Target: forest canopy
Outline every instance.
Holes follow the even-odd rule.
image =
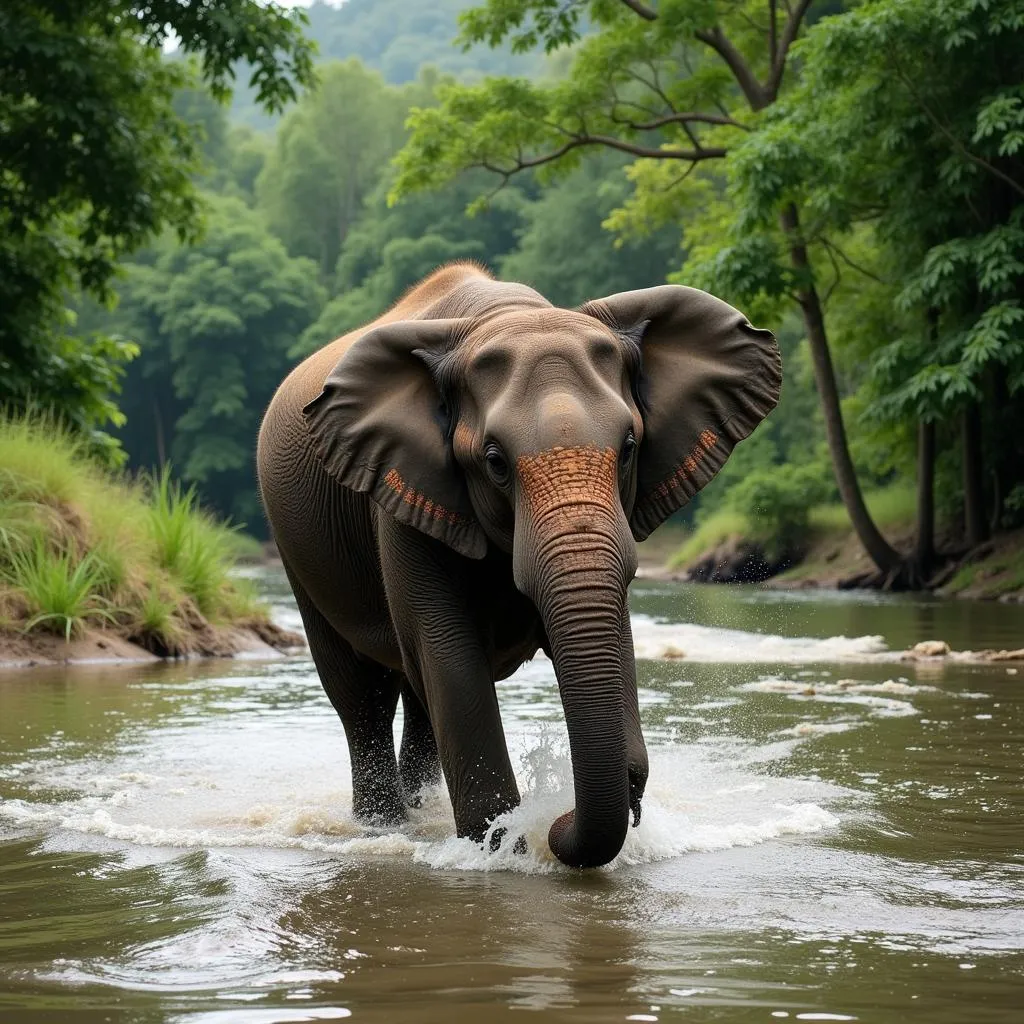
[[[394,0],[315,3],[304,12],[239,0],[196,5],[16,0],[0,10],[0,331],[3,402],[50,404],[109,457],[135,469],[172,464],[217,510],[262,529],[253,473],[253,439],[262,409],[289,366],[316,346],[376,316],[419,278],[447,259],[474,259],[569,306],[610,292],[673,281],[710,289],[779,335],[787,378],[780,408],[683,514],[690,521],[728,514],[781,548],[799,549],[815,505],[840,498],[873,566],[875,582],[898,586],[927,584],[949,556],[1024,524],[1024,212],[1024,5],[1018,0],[650,0],[447,0],[426,6]],[[901,493],[906,514],[896,532],[870,495]],[[172,32],[180,51],[163,52]]]

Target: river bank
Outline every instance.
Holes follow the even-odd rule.
[[[866,586],[873,572],[873,565],[849,524],[831,524],[810,530],[801,551],[773,558],[760,541],[751,539],[729,522],[721,531],[705,531],[709,541],[695,550],[693,534],[682,528],[667,526],[663,537],[656,535],[640,546],[641,575],[651,578],[710,583],[756,582],[771,589],[848,589]],[[937,562],[926,589],[941,596],[1024,604],[1024,529],[1000,533],[971,551],[958,550],[955,541],[950,541]],[[909,550],[913,542],[913,528],[907,524],[893,524],[888,532],[889,540],[899,550]]]
[[[234,571],[239,560],[259,554],[259,545],[199,507],[195,492],[176,483],[167,470],[157,476],[131,479],[98,465],[79,438],[41,417],[0,418],[0,667],[77,662],[145,661],[159,658],[265,656],[302,644],[302,637],[274,624],[252,584]]]
[[[59,665],[136,664],[172,659],[217,658],[255,658],[263,660],[283,657],[288,652],[305,646],[303,638],[268,621],[256,620],[249,623],[214,627],[210,625],[201,639],[197,639],[189,651],[174,655],[160,655],[112,630],[88,629],[70,639],[52,634],[0,631],[0,670]]]

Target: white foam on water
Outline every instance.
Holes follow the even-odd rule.
[[[852,679],[843,679],[833,682],[794,680],[770,677],[744,684],[739,688],[749,691],[790,694],[806,696],[845,694],[875,694],[907,696],[912,697],[924,693],[934,693],[939,692],[936,687],[923,684],[910,684],[904,681],[892,680],[876,683]]]
[[[299,798],[288,781],[295,766],[283,766],[277,775],[254,779],[237,763],[211,793],[202,766],[191,763],[161,775],[149,764],[146,771],[107,771],[79,779],[78,797],[51,804],[22,799],[0,801],[0,818],[16,826],[65,835],[96,836],[132,847],[191,849],[258,847],[305,851],[345,858],[400,858],[441,870],[506,871],[541,873],[566,870],[550,852],[546,837],[552,821],[573,805],[572,776],[564,730],[547,725],[513,737],[518,750],[521,805],[495,821],[483,845],[453,836],[452,808],[442,785],[426,792],[422,808],[411,810],[408,825],[392,830],[368,828],[352,819],[350,792],[311,781]],[[710,745],[660,747],[651,751],[652,771],[639,828],[630,828],[622,851],[607,870],[702,852],[754,845],[789,835],[811,834],[838,825],[838,817],[821,806],[837,794],[836,787],[757,774],[751,767],[764,758],[764,749],[732,741],[727,750]],[[491,853],[489,839],[499,829],[506,830],[498,849]],[[797,741],[775,746],[774,753],[783,756]],[[515,853],[516,838],[525,837],[527,853]],[[59,782],[66,789],[70,781],[65,772]]]
[[[846,732],[855,727],[860,723],[847,721],[828,723],[807,721],[798,723],[790,728],[779,730],[778,735],[789,736],[800,738]]]
[[[830,662],[867,663],[898,661],[902,652],[890,651],[882,636],[812,638],[808,637],[788,637],[659,620],[643,614],[634,614],[631,619],[636,657],[650,659],[683,660],[690,662],[752,664],[757,663],[780,664],[804,664]]]
[[[872,716],[899,717],[919,714],[918,709],[907,700],[896,699],[897,696],[911,698],[940,692],[936,687],[923,684],[910,684],[902,680],[888,680],[878,683],[852,679],[841,679],[834,682],[798,680],[774,677],[767,677],[740,685],[738,689],[749,692],[785,695],[791,699],[816,701],[835,704],[854,704],[868,708]]]

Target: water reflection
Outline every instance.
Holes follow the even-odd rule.
[[[923,639],[944,639],[955,649],[1016,648],[1024,644],[1024,614],[1019,606],[994,602],[947,600],[927,594],[889,594],[873,591],[802,590],[778,591],[757,585],[719,586],[682,585],[651,580],[638,580],[631,589],[631,608],[651,615],[726,628],[784,636],[849,637],[883,633],[892,649],[902,650]]]

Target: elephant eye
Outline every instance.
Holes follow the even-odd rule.
[[[493,482],[497,485],[503,487],[508,484],[510,477],[510,469],[508,461],[496,443],[490,442],[486,447],[484,453],[487,468]]]
[[[637,440],[631,428],[623,442],[620,452],[620,466],[624,469],[628,468],[631,463],[637,448]]]

